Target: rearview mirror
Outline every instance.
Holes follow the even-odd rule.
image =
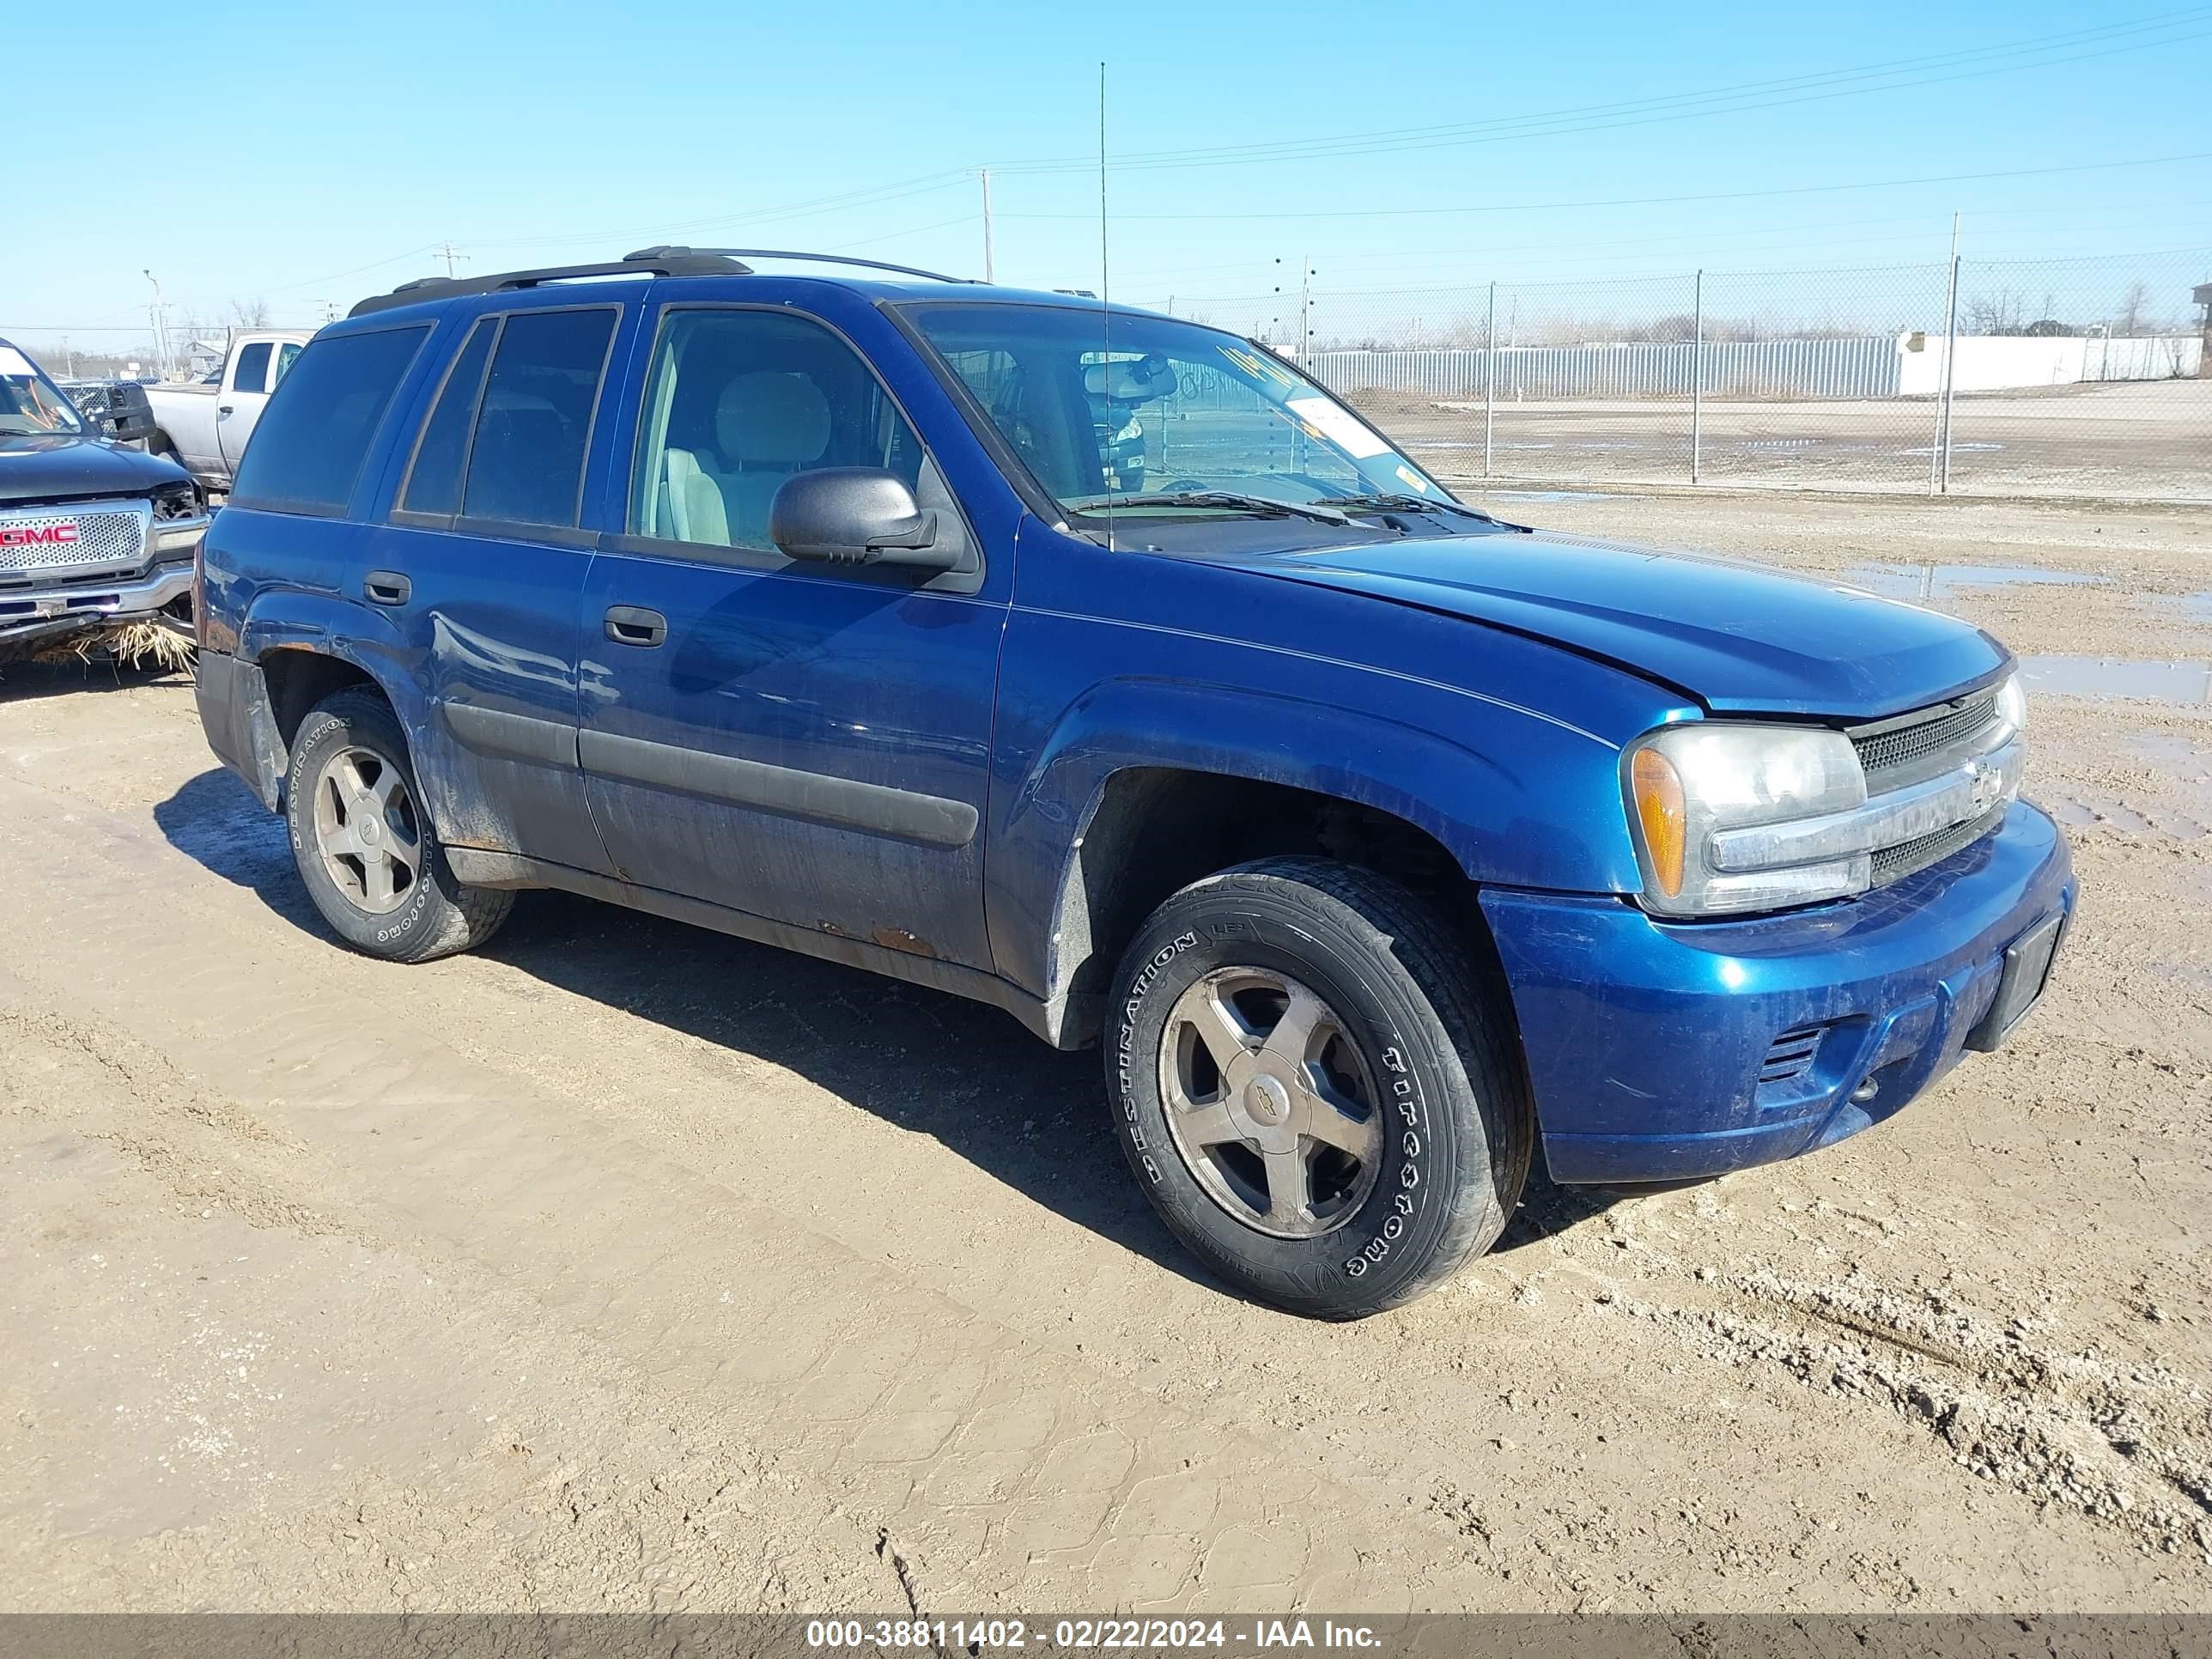
[[[795,473],[776,491],[770,506],[769,533],[775,545],[792,558],[836,563],[878,564],[938,570],[950,569],[959,556],[957,543],[939,544],[937,510],[921,507],[912,489],[895,474],[875,467],[837,467]]]
[[[1134,360],[1115,360],[1087,366],[1082,370],[1085,393],[1115,404],[1136,404],[1152,401],[1176,390],[1179,380],[1172,363],[1164,356],[1155,352]]]

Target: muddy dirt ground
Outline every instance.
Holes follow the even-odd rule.
[[[1196,1274],[1150,1216],[1108,1137],[1094,1054],[1055,1055],[990,1010],[581,901],[535,894],[483,953],[410,969],[340,951],[301,896],[280,830],[208,756],[184,679],[19,669],[0,688],[0,845],[10,881],[0,1023],[0,1608],[1360,1609],[2200,1609],[2212,1607],[2212,1335],[2205,1292],[2212,1145],[2212,711],[2187,676],[2212,655],[2212,513],[2009,505],[1622,497],[1498,504],[1557,527],[1741,552],[1832,577],[1910,583],[2039,659],[2030,789],[2067,822],[2087,898],[2054,990],[2008,1048],[1970,1063],[1899,1120],[1809,1159],[1656,1196],[1533,1188],[1501,1248],[1426,1301],[1348,1328],[1306,1324],[1239,1301]],[[2087,657],[2185,664],[2143,684],[2172,701],[2099,697]],[[1960,584],[1960,565],[2101,580]]]

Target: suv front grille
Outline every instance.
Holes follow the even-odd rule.
[[[2005,817],[2009,802],[2000,802],[1978,817],[1871,854],[1871,885],[1877,888],[1931,867],[1996,830]]]
[[[1957,701],[1849,730],[1849,733],[1866,775],[1869,794],[1879,794],[1942,772],[1988,748],[1987,738],[1997,720],[1996,690],[1991,689]]]
[[[149,511],[143,504],[100,503],[75,510],[52,506],[23,511],[0,512],[0,577],[7,573],[65,569],[80,567],[134,568],[144,558]]]

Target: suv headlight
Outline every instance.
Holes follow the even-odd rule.
[[[1751,871],[1722,871],[1710,855],[1711,839],[1721,831],[1821,816],[1856,807],[1867,800],[1864,774],[1849,738],[1834,730],[1716,722],[1692,722],[1662,729],[1632,744],[1622,758],[1627,810],[1644,879],[1644,903],[1655,913],[1673,916],[1698,916],[1767,909],[1860,893],[1870,884],[1870,860],[1863,852],[1821,862]]]
[[[2007,677],[1998,688],[1995,708],[2002,727],[1988,746],[1995,748],[2019,735],[2025,730],[2027,712],[2026,692],[2017,672]]]

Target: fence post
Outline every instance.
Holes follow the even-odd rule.
[[[1492,477],[1494,428],[1494,377],[1495,358],[1496,283],[1492,279],[1488,287],[1488,311],[1486,331],[1484,408],[1485,425],[1483,476],[1486,481]]]
[[[1693,485],[1700,481],[1702,395],[1704,348],[1702,295],[1702,271],[1701,268],[1695,274],[1693,295],[1692,424],[1690,477]]]
[[[1940,493],[1948,493],[1952,453],[1953,404],[1954,396],[1957,301],[1960,260],[1955,251],[1952,259],[1947,313],[1946,343],[1940,423]]]
[[[1944,334],[1944,356],[1940,368],[1936,423],[1931,442],[1929,487],[1930,496],[1948,490],[1949,395],[1954,356],[1960,216],[1954,211],[1947,294],[1947,319]]]

